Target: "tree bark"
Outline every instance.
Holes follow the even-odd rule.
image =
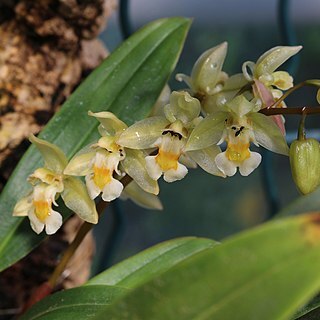
[[[84,77],[106,57],[107,51],[97,38],[98,34],[105,25],[107,18],[116,6],[116,0],[44,0],[40,1],[24,0],[1,0],[0,6],[0,192],[21,156],[29,145],[27,138],[31,133],[37,134]],[[80,223],[77,218],[73,218],[55,235],[49,238],[32,253],[0,275],[0,319],[10,319],[24,304],[34,289],[47,279],[57,264],[59,256],[75,235]],[[93,236],[89,234],[65,273],[62,287],[71,287],[83,283],[89,275],[91,259],[94,252]]]

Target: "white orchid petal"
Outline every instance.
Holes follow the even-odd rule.
[[[105,185],[104,190],[103,188],[102,199],[105,201],[111,201],[117,198],[121,195],[123,188],[123,186],[121,182],[113,178],[112,178],[110,182],[109,183]]]
[[[254,152],[250,152],[250,157],[239,164],[239,171],[242,176],[247,176],[255,170],[259,165],[261,161],[261,155],[258,153]]]
[[[116,142],[120,145],[126,147],[134,149],[144,149],[148,148],[153,145],[153,144],[161,135],[163,130],[170,122],[164,117],[150,117],[152,118],[147,118],[136,123],[131,126],[122,133]]]
[[[45,222],[45,230],[48,235],[50,235],[56,233],[58,229],[62,226],[63,220],[61,215],[59,212],[52,210],[51,210],[49,215]]]
[[[149,175],[153,180],[157,180],[161,177],[162,173],[162,171],[159,165],[156,161],[156,156],[148,156],[146,157],[145,158],[146,164],[146,168]]]
[[[289,149],[286,142],[285,138],[280,129],[273,120],[266,116],[260,113],[252,113],[247,117],[252,120],[253,125],[253,129],[256,141],[258,142],[258,144],[273,152],[285,155],[288,155]]]
[[[43,230],[45,225],[37,218],[33,210],[30,210],[28,214],[28,215],[30,222],[31,227],[35,233],[40,234]]]
[[[183,165],[179,163],[178,162],[177,169],[171,169],[165,172],[164,173],[164,180],[167,182],[172,182],[183,179],[188,172],[188,169]]]
[[[205,118],[195,127],[191,133],[189,138],[186,144],[185,151],[191,151],[196,150],[203,149],[217,143],[221,139],[225,125],[225,121],[228,117],[228,113],[224,112],[216,112],[218,113],[211,114]]]
[[[234,162],[229,160],[226,155],[226,152],[222,152],[216,156],[215,161],[216,164],[219,169],[220,170],[227,176],[234,176],[237,171],[237,164]]]
[[[93,180],[93,176],[94,175],[90,174],[85,177],[85,180],[88,192],[89,195],[92,200],[96,198],[101,192],[101,191],[96,185]]]
[[[217,166],[215,160],[216,157],[221,151],[220,147],[214,145],[207,148],[199,150],[191,151],[187,152],[188,155],[204,170],[209,173],[213,175],[224,177],[226,175],[222,172],[220,170]]]

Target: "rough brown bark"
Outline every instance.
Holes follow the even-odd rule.
[[[32,133],[37,133],[81,80],[82,76],[96,66],[106,54],[106,50],[96,37],[104,24],[106,15],[111,11],[114,0],[105,1],[101,0],[89,1],[63,0],[50,0],[34,1],[30,0],[12,1],[6,0],[0,8],[0,68],[0,163],[1,181],[0,190],[10,174],[15,164],[25,149],[26,144],[25,139]]]
[[[0,191],[29,143],[26,138],[32,133],[38,133],[85,75],[98,65],[108,52],[96,38],[116,4],[116,0],[43,0],[39,1],[27,0],[1,0],[0,5]],[[30,255],[0,274],[0,319],[10,319],[13,314],[19,310],[35,288],[46,280],[57,264],[59,256],[73,238],[80,223],[75,217],[55,235],[47,240]],[[83,283],[89,275],[91,258],[94,252],[93,237],[89,235],[70,264],[64,275],[63,287],[71,287]]]

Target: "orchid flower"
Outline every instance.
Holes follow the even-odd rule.
[[[44,167],[36,169],[29,177],[28,180],[33,187],[32,191],[25,197],[20,200],[15,206],[13,212],[13,216],[29,216],[31,227],[38,234],[42,232],[45,227],[46,234],[53,234],[62,226],[62,218],[61,214],[53,209],[52,205],[58,206],[56,200],[60,195],[64,201],[66,206],[77,214],[84,220],[94,224],[98,222],[98,216],[94,203],[89,197],[83,183],[77,178],[64,175],[63,172],[67,164],[67,158],[57,146],[31,135],[30,140],[40,151],[45,161]]]
[[[196,99],[190,96],[189,92],[173,92],[170,97],[170,103],[163,108],[164,116],[153,117],[147,118],[134,124],[123,132],[118,139],[118,143],[128,148],[137,149],[157,149],[153,154],[145,157],[147,171],[152,179],[156,181],[163,175],[165,181],[172,182],[183,178],[187,174],[188,170],[184,163],[186,162],[192,166],[197,164],[209,173],[220,176],[223,176],[215,164],[208,160],[214,158],[221,151],[219,147],[215,146],[211,146],[207,149],[199,150],[195,152],[186,153],[184,149],[190,133],[196,124],[202,119],[200,116],[200,102]]]
[[[187,76],[183,74],[177,74],[175,78],[179,81],[184,81],[189,86],[192,96],[198,97],[201,101],[201,107],[206,114],[214,113],[218,110],[219,106],[224,105],[227,101],[231,100],[240,89],[248,83],[244,76],[241,74],[237,74],[233,76],[229,77],[226,73],[221,70],[227,53],[227,43],[225,42],[206,51],[199,57],[194,66],[191,73],[191,76]]]
[[[261,154],[250,151],[250,142],[258,146],[260,145],[274,152],[286,155],[288,154],[288,147],[285,139],[281,131],[274,121],[266,116],[258,112],[261,107],[261,100],[256,100],[248,101],[242,94],[230,101],[226,103],[224,111],[220,111],[209,115],[196,126],[189,137],[185,150],[187,151],[195,151],[199,149],[208,147],[216,144],[220,144],[225,141],[228,144],[226,150],[215,157],[214,161],[217,167],[227,176],[233,176],[239,167],[240,175],[247,176],[261,163]]]
[[[144,158],[145,154],[141,151],[128,149],[118,143],[118,138],[123,131],[127,128],[127,125],[110,112],[101,112],[95,113],[89,112],[89,115],[95,117],[100,123],[99,130],[101,137],[97,142],[82,150],[71,160],[63,172],[69,175],[84,176],[90,197],[94,200],[101,192],[103,201],[111,201],[119,197],[123,190],[123,185],[115,176],[122,177],[126,172],[137,184],[137,185],[145,191],[154,194],[158,194],[159,190],[158,184],[149,177],[145,168]]]
[[[293,78],[285,71],[276,71],[284,62],[301,50],[302,46],[279,46],[271,49],[266,52],[261,56],[259,58],[256,63],[248,61],[243,64],[242,69],[243,74],[247,81],[251,82],[255,81],[256,90],[261,93],[258,97],[257,95],[257,91],[255,96],[264,102],[269,99],[261,87],[265,86],[276,100],[279,96],[279,91],[282,96],[282,90],[287,90],[293,86]],[[268,101],[264,106],[268,106]]]
[[[228,43],[224,42],[217,46],[206,51],[199,57],[194,66],[191,73],[190,77],[183,74],[177,74],[175,78],[179,81],[183,81],[190,87],[192,94],[199,95],[212,95],[218,92],[222,89],[222,82],[228,78],[226,73],[222,71],[223,62],[226,56],[227,50],[227,44]]]

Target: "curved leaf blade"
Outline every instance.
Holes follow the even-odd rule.
[[[73,320],[73,319],[82,320],[92,319],[102,308],[108,305],[121,295],[128,291],[124,288],[113,286],[112,287],[104,285],[97,285],[89,287],[79,287],[59,292],[44,299],[39,303],[36,304],[19,319],[24,320],[31,320],[39,319],[54,320],[58,319]]]
[[[140,253],[126,260],[103,272],[89,281],[85,286],[60,292],[47,297],[36,304],[22,317],[22,320],[41,319],[86,319],[90,319],[95,316],[106,306],[127,293],[131,289],[177,265],[186,259],[218,244],[214,240],[201,238],[187,237],[172,240],[159,244]]]
[[[86,285],[94,285],[101,284],[122,286],[128,288],[132,288],[171,268],[177,264],[193,255],[213,247],[219,244],[213,240],[202,238],[186,237],[167,241],[144,251],[114,266],[93,278],[86,283]]]
[[[177,61],[190,23],[190,19],[180,18],[168,18],[153,22],[136,33],[126,41],[95,70],[88,77],[77,89],[64,104],[60,111],[54,116],[39,136],[44,139],[56,144],[64,151],[69,159],[81,148],[99,137],[96,128],[99,122],[87,115],[88,110],[96,112],[109,110],[113,112],[123,121],[130,124],[146,116],[150,111],[171,73]],[[16,168],[0,197],[0,271],[11,265],[32,250],[44,237],[33,234],[26,219],[13,218],[11,215],[13,206],[28,190],[26,179],[42,162],[40,155],[32,145],[26,153]]]
[[[151,319],[155,320],[170,319],[182,320],[195,319],[234,319],[236,314],[237,319],[257,319],[261,320],[278,319],[288,319],[300,307],[316,294],[320,287],[320,277],[319,273],[320,261],[320,213],[273,221],[257,228],[240,234],[231,238],[221,245],[198,254],[186,260],[173,268],[131,291],[107,307],[95,319]]]

